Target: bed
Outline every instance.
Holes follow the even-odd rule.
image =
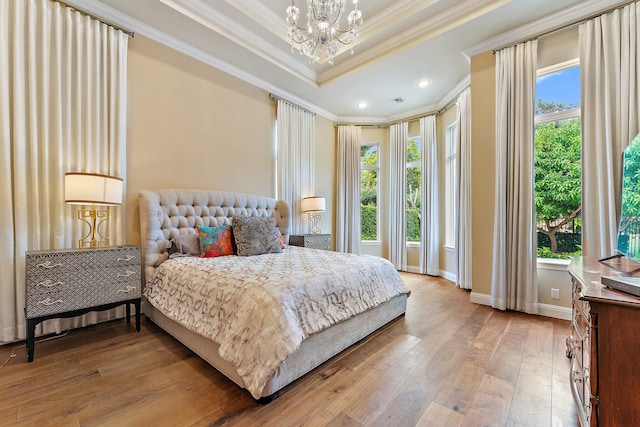
[[[144,190],[139,195],[141,238],[144,263],[145,313],[147,317],[261,402],[269,402],[284,387],[358,341],[405,313],[408,293],[397,272],[389,262],[380,258],[288,246],[290,208],[286,202],[250,194],[204,190]],[[210,258],[184,255],[185,250],[176,250],[175,243],[212,227],[219,229],[231,223],[238,242],[243,221],[257,221],[276,225],[280,246],[271,252],[252,256],[217,256]],[[234,247],[234,253],[244,250],[244,246]]]

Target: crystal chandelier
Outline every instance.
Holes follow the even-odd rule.
[[[340,21],[345,8],[346,0],[307,0],[307,28],[299,26],[300,11],[293,0],[287,10],[287,23],[289,27],[289,38],[293,49],[298,48],[301,54],[307,55],[311,63],[328,61],[331,65],[340,47],[350,45],[357,37],[357,27],[363,23],[362,13],[357,6],[357,0],[353,0],[353,8],[347,18],[347,28],[340,28]]]

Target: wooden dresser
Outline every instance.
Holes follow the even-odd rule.
[[[601,283],[601,276],[640,276],[640,271],[629,274],[640,266],[622,258],[607,261],[606,265],[594,259],[576,257],[571,260],[569,271],[573,284],[573,302],[571,335],[567,340],[567,355],[572,358],[570,378],[573,396],[578,408],[579,421],[582,426],[640,426],[640,371],[636,368],[640,367],[640,298],[605,287]]]

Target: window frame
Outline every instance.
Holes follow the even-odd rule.
[[[455,121],[447,126],[445,132],[445,237],[444,248],[449,249],[455,249],[456,244],[455,239],[455,226],[457,218],[456,211],[457,199],[456,201],[457,187],[456,165],[457,159],[457,151],[456,138],[458,130],[458,123]]]
[[[547,123],[573,119],[581,119],[581,107],[549,113],[540,114],[534,116],[534,136],[538,125]],[[578,58],[538,69],[536,75],[536,80],[540,77],[558,72],[571,68],[580,67],[579,57]],[[561,265],[568,265],[570,260],[562,259],[536,257],[538,267],[546,268],[550,265],[558,264]],[[537,238],[536,240],[536,252],[537,250]],[[537,103],[537,98],[535,102]]]
[[[408,175],[409,168],[422,168],[422,141],[420,135],[414,135],[412,136],[408,136],[405,145],[405,155],[408,151],[408,145],[413,141],[418,141],[420,158],[418,160],[410,162],[408,161],[405,162],[405,196],[408,190],[408,187],[406,183],[406,179]],[[417,247],[421,245],[421,240],[416,241],[412,241],[406,240],[406,234],[405,236],[405,242],[408,248],[409,247],[413,246]],[[405,230],[407,225],[407,221],[406,212],[408,208],[405,201]],[[420,169],[421,177],[423,172]]]
[[[363,165],[362,158],[362,155],[359,162],[360,168],[360,179],[362,179],[362,172],[368,170],[372,170],[376,172],[376,236],[376,240],[363,240],[361,231],[361,243],[381,243],[380,234],[381,236],[381,227],[380,218],[381,214],[380,197],[380,150],[381,146],[380,142],[361,142],[360,147],[366,146],[370,147],[375,146],[377,154],[375,166],[367,165]],[[362,190],[362,185],[359,189]],[[362,224],[362,217],[361,222]]]

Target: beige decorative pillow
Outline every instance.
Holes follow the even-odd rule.
[[[175,237],[170,241],[171,245],[168,250],[170,257],[187,256],[200,256],[200,243],[198,234],[193,233],[191,234],[182,234]]]
[[[234,216],[232,220],[233,235],[236,243],[237,251],[237,255],[242,256],[249,256],[270,253],[280,253],[282,250],[276,231],[275,219],[271,217],[244,217]]]

